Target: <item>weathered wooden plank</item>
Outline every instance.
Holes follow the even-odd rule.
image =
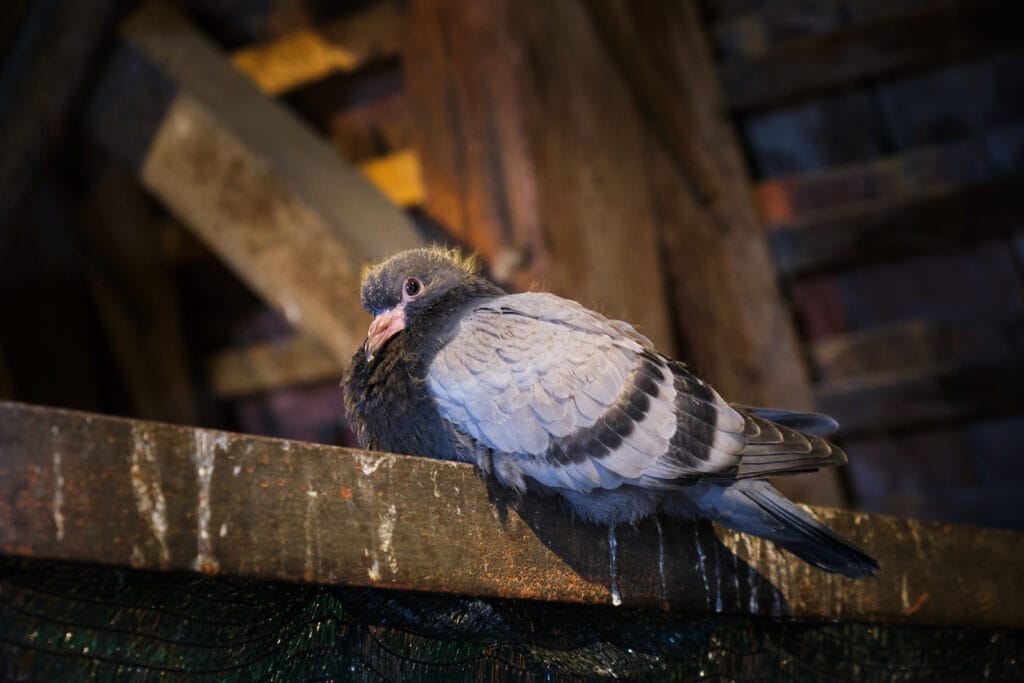
[[[910,254],[953,251],[964,244],[999,237],[1007,237],[1018,231],[1024,219],[1024,199],[1018,191],[1024,177],[1019,175],[979,185],[957,188],[943,188],[896,198],[864,202],[832,211],[817,213],[773,231],[770,237],[779,272],[794,276]]]
[[[772,51],[761,59],[729,63],[722,66],[720,72],[728,105],[734,111],[749,111],[777,105],[849,84],[860,79],[886,77],[1000,49],[1015,49],[1019,47],[1018,27],[1024,19],[1024,5],[1003,0],[937,0],[923,7],[887,14],[849,29],[793,41]]]
[[[1020,391],[1024,378],[1024,364],[1018,356],[977,359],[969,362],[877,374],[845,381],[828,382],[818,387],[818,401],[821,409],[839,420],[843,437],[896,429],[904,429],[983,416],[1024,413],[1024,394]]]
[[[907,150],[897,155],[761,181],[755,185],[755,200],[764,223],[773,228],[803,220],[815,214],[863,202],[899,198],[961,186],[976,185],[1005,177],[1015,171],[1012,160],[1022,144],[1013,142],[1024,138],[1024,126],[1010,125],[987,130],[981,135],[940,145],[932,145]],[[999,149],[1008,152],[1002,161],[993,158],[992,149]]]
[[[303,28],[285,34],[265,43],[247,46],[233,53],[231,59],[233,64],[251,78],[265,92],[276,95],[284,93],[337,72],[351,72],[373,61],[393,57],[399,53],[402,15],[397,3],[392,0],[379,0],[344,16],[330,20],[315,28]]]
[[[812,345],[811,350],[818,376],[824,383],[861,378],[869,375],[896,372],[926,371],[931,368],[966,362],[980,358],[1024,356],[1024,312],[1001,317],[940,320],[917,319],[821,339]]]
[[[82,79],[92,62],[97,49],[114,21],[115,1],[107,0],[85,3],[68,0],[43,0],[24,10],[24,18],[10,47],[4,55],[3,68],[0,72],[0,161],[0,225],[4,223],[13,209],[28,191],[49,149],[63,129],[68,111],[82,93]],[[19,7],[5,5],[3,15],[13,18],[19,14]]]
[[[798,38],[828,33],[893,14],[929,5],[934,0],[817,0],[809,3],[765,2],[761,0],[747,3],[737,3],[724,12],[715,7],[715,2],[703,3],[709,15],[709,31],[715,36],[716,50],[725,62],[731,59],[761,57],[772,49]]]
[[[207,367],[210,387],[215,395],[222,398],[249,394],[331,379],[338,380],[343,372],[343,366],[320,342],[308,336],[299,334],[288,338],[256,344],[241,348],[224,351],[211,358]]]
[[[300,328],[318,338],[340,361],[346,361],[365,335],[366,317],[358,302],[358,276],[364,263],[422,243],[408,217],[384,198],[283,107],[260,93],[210,42],[167,7],[152,2],[131,16],[121,28],[121,44],[93,103],[91,120],[99,138],[135,168],[144,186],[205,241],[250,286]]]
[[[935,524],[824,509],[815,512],[878,556],[884,569],[878,579],[855,581],[823,573],[757,539],[698,524],[660,520],[612,530],[572,522],[552,499],[511,500],[491,491],[469,465],[151,423],[0,402],[0,553],[151,569],[189,570],[264,578],[583,603],[652,606],[704,614],[720,613],[1021,628],[1024,594],[1018,575],[1024,555],[1021,533]]]

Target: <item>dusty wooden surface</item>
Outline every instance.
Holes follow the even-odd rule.
[[[815,513],[878,557],[884,569],[877,579],[854,581],[821,572],[759,540],[703,524],[656,520],[613,530],[573,523],[552,499],[511,500],[492,490],[468,465],[130,420],[0,402],[0,553],[164,570],[189,570],[264,578],[585,603],[653,606],[704,614],[743,614],[1024,628],[1019,568],[1024,560],[1024,538],[1017,532],[954,526],[823,509]]]
[[[135,168],[144,186],[205,241],[252,288],[285,315],[292,324],[319,339],[340,361],[346,362],[364,337],[369,318],[358,304],[358,281],[362,265],[421,243],[410,220],[283,107],[259,92],[208,39],[163,4],[147,3],[121,26],[121,41],[92,105],[91,124],[101,141]]]

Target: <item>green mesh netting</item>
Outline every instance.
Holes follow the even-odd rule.
[[[191,681],[446,680],[571,680],[603,677],[679,680],[810,680],[903,681],[1024,680],[1024,633],[994,630],[797,622],[749,618],[696,619],[653,610],[570,606],[507,600],[485,600],[374,590],[294,585],[192,575],[119,570],[66,563],[0,558],[0,676],[5,680],[187,680]]]

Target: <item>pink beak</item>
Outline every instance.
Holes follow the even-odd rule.
[[[364,350],[367,361],[372,360],[380,348],[393,336],[405,328],[404,304],[399,304],[393,308],[381,313],[374,318],[369,327],[367,339],[364,344]]]

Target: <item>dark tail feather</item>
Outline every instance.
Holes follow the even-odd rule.
[[[832,418],[826,415],[815,413],[806,413],[783,410],[740,406],[736,406],[747,412],[762,418],[804,433],[824,437],[832,435],[839,427],[838,423]]]
[[[772,525],[772,529],[739,529],[761,535],[813,565],[825,570],[854,578],[873,576],[880,567],[879,563],[852,543],[825,526],[763,482],[746,482],[736,486],[743,494],[781,526]]]

